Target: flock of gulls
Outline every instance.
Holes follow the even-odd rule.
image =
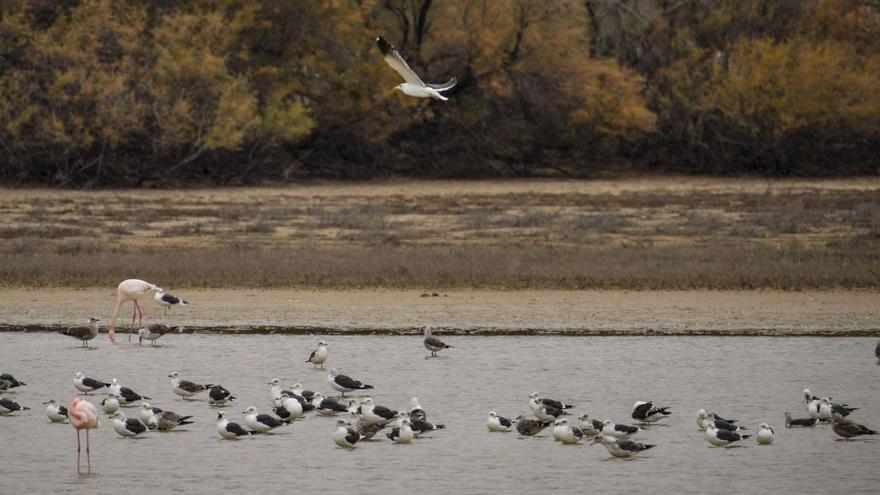
[[[279,378],[269,379],[269,402],[264,413],[252,404],[242,411],[240,422],[230,418],[223,409],[231,405],[237,398],[220,384],[194,382],[182,379],[177,371],[168,374],[171,392],[181,399],[191,400],[206,396],[208,407],[216,408],[216,432],[223,439],[234,440],[276,432],[309,415],[337,418],[330,438],[340,447],[350,449],[380,433],[396,444],[409,444],[419,437],[446,428],[443,424],[430,422],[417,397],[412,397],[409,408],[394,408],[377,404],[371,396],[350,394],[370,394],[374,387],[331,368],[325,381],[330,393],[306,390],[301,383],[295,383],[284,389]],[[535,393],[527,399],[532,416],[521,415],[512,421],[491,410],[485,424],[490,433],[516,431],[522,436],[537,437],[549,427],[554,440],[570,446],[592,438],[590,445],[601,444],[613,458],[630,458],[656,446],[636,439],[672,414],[670,407],[658,407],[651,401],[635,401],[630,415],[633,422],[619,423],[609,419],[592,418],[588,414],[572,415],[573,405]],[[49,421],[55,423],[69,422],[77,431],[77,468],[80,469],[80,431],[85,431],[88,470],[90,466],[89,431],[99,427],[99,410],[110,419],[115,434],[125,438],[134,438],[158,432],[166,432],[195,422],[193,415],[182,415],[152,406],[148,397],[120,384],[116,377],[108,382],[76,372],[72,383],[79,394],[67,408],[52,398],[43,403]],[[140,345],[145,339],[155,345],[158,338],[181,329],[161,324],[142,325],[143,310],[138,303],[138,297],[151,293],[156,303],[168,308],[188,303],[149,282],[132,279],[121,282],[108,335],[112,341],[121,301],[132,300],[134,311],[128,339],[136,329]],[[826,397],[818,397],[805,388],[802,395],[808,417],[794,419],[789,411],[784,414],[786,428],[812,428],[822,423],[830,423],[833,433],[846,440],[877,432],[846,418],[858,409]],[[736,446],[753,436],[737,421],[700,408],[696,415],[696,423],[709,445],[716,447]],[[87,325],[70,328],[59,332],[81,341],[84,348],[98,335],[100,319],[91,318]],[[323,369],[329,355],[328,343],[321,339],[305,361],[318,370]],[[433,357],[450,346],[432,334],[430,328],[423,327],[423,344]],[[0,394],[0,415],[13,415],[30,409]],[[775,439],[775,430],[763,422],[753,435],[759,445],[771,445]],[[10,394],[26,384],[9,374],[1,374],[0,393]],[[102,393],[104,398],[96,405],[82,397]],[[128,416],[122,409],[136,409]],[[880,344],[875,352],[880,356]]]

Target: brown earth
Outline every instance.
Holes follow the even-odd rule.
[[[479,334],[644,335],[818,335],[837,336],[880,335],[880,295],[870,292],[686,291],[563,291],[541,290],[507,291],[449,291],[433,296],[417,291],[364,290],[352,291],[270,290],[210,290],[194,289],[179,293],[191,302],[189,307],[177,307],[165,318],[162,309],[151,301],[144,301],[145,323],[156,322],[183,326],[189,331],[309,333],[412,333],[425,324],[439,329],[439,333]],[[50,290],[5,289],[0,292],[0,330],[53,329],[82,322],[95,315],[108,326],[115,296],[111,289]],[[132,310],[126,305],[119,320],[119,332],[127,330]]]

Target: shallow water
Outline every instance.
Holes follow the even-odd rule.
[[[325,373],[304,363],[318,336],[269,336],[173,335],[162,338],[160,348],[140,347],[124,342],[113,347],[100,335],[92,352],[73,348],[67,338],[47,333],[5,333],[0,335],[0,368],[29,384],[8,397],[34,409],[16,416],[0,417],[0,493],[198,493],[239,490],[255,493],[299,492],[436,493],[453,487],[467,493],[520,493],[540,491],[663,493],[820,493],[876,493],[878,438],[839,442],[826,424],[809,430],[785,430],[782,412],[805,417],[801,391],[804,387],[861,408],[852,418],[875,429],[880,426],[880,398],[873,338],[666,337],[447,337],[455,347],[430,360],[418,337],[327,336],[330,354],[327,364],[376,387],[373,396],[378,404],[409,410],[409,397],[418,396],[431,421],[447,424],[447,429],[399,447],[381,436],[348,452],[333,444],[334,419],[312,416],[288,426],[283,434],[255,436],[239,441],[221,441],[215,430],[216,411],[204,401],[183,401],[172,393],[167,375],[175,370],[191,381],[221,383],[240,399],[225,411],[239,421],[248,404],[269,411],[268,378],[279,377],[286,383],[301,382],[309,389],[329,392]],[[92,436],[92,477],[78,477],[75,466],[75,433],[69,425],[48,424],[41,402],[53,397],[67,405],[77,393],[71,382],[76,371],[108,381],[112,378],[151,398],[151,405],[195,416],[196,423],[171,433],[148,432],[142,439],[119,439],[106,419]],[[572,412],[627,422],[633,401],[650,399],[673,410],[666,426],[650,427],[638,440],[658,446],[633,461],[613,459],[602,446],[565,446],[553,441],[548,428],[541,437],[524,438],[515,433],[489,433],[484,426],[488,410],[510,417],[528,413],[527,396],[534,391],[578,405]],[[736,418],[753,430],[763,421],[776,428],[776,443],[765,448],[748,439],[741,448],[709,448],[693,419],[699,407]],[[133,417],[137,409],[123,409]]]

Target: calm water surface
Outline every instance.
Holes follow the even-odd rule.
[[[801,393],[804,387],[861,408],[852,418],[876,429],[880,426],[880,388],[872,338],[643,337],[451,337],[445,340],[456,347],[431,360],[417,337],[327,336],[330,354],[327,364],[376,387],[373,396],[378,404],[409,410],[409,397],[418,396],[431,421],[447,424],[447,429],[399,447],[386,439],[366,442],[351,451],[337,448],[331,439],[335,419],[311,416],[286,428],[285,433],[231,441],[221,440],[215,431],[216,410],[203,401],[184,401],[172,393],[167,375],[176,370],[187,380],[222,384],[240,399],[225,411],[239,421],[248,404],[269,411],[268,378],[279,377],[289,384],[299,380],[309,389],[329,392],[325,371],[314,371],[304,362],[319,336],[278,336],[169,335],[160,348],[108,344],[103,334],[95,343],[97,351],[74,349],[67,338],[49,333],[8,333],[0,335],[0,372],[10,372],[29,385],[7,396],[34,409],[13,417],[0,417],[0,493],[207,493],[212,492],[437,493],[453,488],[462,493],[523,493],[558,489],[571,493],[877,493],[879,440],[838,441],[827,425],[808,430],[785,430],[782,412],[805,416]],[[531,391],[577,404],[576,412],[627,422],[633,401],[651,399],[674,410],[666,425],[648,429],[638,439],[658,445],[641,458],[629,461],[610,458],[602,446],[565,446],[553,441],[548,428],[542,437],[524,438],[515,433],[489,433],[484,426],[489,409],[509,417],[529,413],[527,398]],[[77,393],[71,382],[76,371],[108,381],[112,378],[153,399],[151,405],[195,417],[196,423],[170,433],[149,432],[140,440],[119,439],[106,419],[92,436],[92,477],[78,477],[75,467],[75,432],[69,425],[49,424],[41,403],[52,397],[67,405]],[[761,421],[770,423],[778,433],[775,445],[761,448],[750,439],[740,448],[709,448],[693,419],[700,407],[738,418],[753,431]]]

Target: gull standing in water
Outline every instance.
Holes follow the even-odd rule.
[[[500,416],[494,411],[490,411],[488,419],[486,424],[489,431],[496,432],[505,432],[509,431],[513,424],[510,420],[504,417]]]
[[[209,397],[208,404],[215,406],[223,406],[227,401],[231,402],[236,400],[236,397],[231,394],[232,393],[220,385],[213,385],[209,391]]]
[[[601,431],[604,436],[610,436],[616,438],[623,438],[631,436],[641,431],[640,427],[632,425],[617,424],[610,420],[605,420]]]
[[[612,456],[620,458],[630,458],[639,453],[655,446],[651,444],[644,444],[626,439],[618,439],[614,437],[600,434],[596,437],[591,445],[598,443],[602,444]]]
[[[431,330],[427,326],[423,328],[423,332],[424,338],[423,343],[426,348],[431,352],[431,357],[436,357],[438,352],[444,349],[448,348],[452,348],[453,346],[445,344],[443,341],[436,337],[432,336]]]
[[[74,383],[75,387],[81,392],[86,395],[106,387],[111,387],[110,383],[103,382],[89,377],[85,377],[82,372],[77,372],[75,376]]]
[[[246,430],[237,423],[228,421],[223,411],[218,412],[217,430],[221,437],[228,440],[232,440],[237,439],[243,436],[247,436],[252,434],[252,432]]]
[[[147,426],[138,419],[132,418],[126,418],[124,413],[121,411],[117,411],[113,416],[113,429],[118,435],[124,438],[133,438],[147,431]]]
[[[118,411],[119,407],[119,402],[114,394],[107,394],[104,400],[102,400],[101,404],[103,412],[111,416]]]
[[[341,374],[335,369],[331,369],[330,373],[328,376],[328,384],[334,389],[341,392],[341,393],[344,398],[344,393],[356,390],[369,389],[373,389],[374,387],[353,379],[346,375]]]
[[[58,405],[55,399],[50,399],[42,404],[47,405],[46,412],[47,416],[52,423],[56,422],[60,423],[66,421],[68,418],[68,409],[64,406]]]
[[[818,418],[801,418],[793,419],[790,412],[784,412],[785,424],[786,428],[797,427],[810,427],[815,426],[818,422]]]
[[[347,420],[341,419],[337,421],[337,426],[332,437],[335,443],[339,446],[345,448],[354,448],[355,444],[361,439],[360,433],[353,429]]]
[[[430,97],[439,100],[446,101],[447,98],[439,94],[454,87],[457,81],[454,77],[445,83],[439,84],[426,84],[420,78],[408,65],[400,55],[395,47],[389,43],[382,37],[379,36],[375,39],[377,43],[386,63],[394,69],[400,76],[404,78],[405,82],[395,87],[406,95],[421,98],[426,98]]]
[[[184,327],[175,327],[173,328],[163,324],[153,323],[138,329],[139,341],[139,345],[142,345],[142,340],[149,340],[152,346],[157,346],[156,341],[158,339],[164,335],[173,332],[181,332]]]
[[[568,419],[563,418],[556,421],[552,432],[554,439],[563,443],[564,444],[578,444],[584,436],[584,432],[578,428],[570,426]]]
[[[23,406],[16,402],[5,398],[0,398],[0,415],[8,415],[20,411],[28,410],[31,408]]]
[[[835,433],[847,440],[862,435],[875,435],[877,432],[855,422],[847,419],[835,412],[832,418],[832,428]]]
[[[398,444],[407,444],[411,442],[415,436],[411,426],[410,418],[404,417],[401,421],[399,426],[395,426],[387,436],[391,440]]]
[[[89,319],[89,325],[85,326],[75,326],[59,332],[59,333],[81,340],[83,348],[88,348],[88,341],[94,339],[98,334],[98,325],[99,319],[93,317]]]
[[[318,342],[317,347],[310,355],[306,362],[311,362],[315,368],[319,365],[322,370],[323,368],[323,363],[326,361],[328,353],[327,346],[328,346],[326,342],[322,340]]]
[[[727,446],[739,441],[750,437],[750,435],[742,435],[736,432],[724,429],[719,429],[716,425],[714,421],[710,421],[707,425],[705,433],[706,440],[713,446]]]
[[[538,434],[544,429],[552,424],[550,421],[540,421],[536,419],[530,419],[521,415],[516,418],[516,429],[521,435],[528,436],[533,436]]]
[[[773,443],[775,439],[774,430],[766,423],[762,423],[757,431],[756,436],[757,442],[761,445],[769,445]]]
[[[250,406],[242,413],[245,417],[245,421],[249,428],[254,431],[260,433],[270,432],[278,428],[288,424],[268,414],[259,414],[257,410],[254,406]]]
[[[174,371],[169,376],[171,379],[171,383],[173,392],[185,399],[190,397],[196,394],[210,389],[213,385],[211,384],[204,384],[206,385],[198,384],[185,380],[180,380],[178,371]]]

